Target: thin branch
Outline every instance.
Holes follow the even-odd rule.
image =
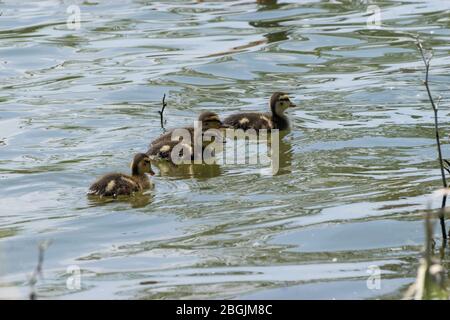
[[[167,103],[165,101],[166,94],[164,94],[162,101],[162,107],[161,111],[158,111],[159,115],[160,115],[161,127],[163,130],[164,131],[165,131],[164,124],[164,116],[163,114],[165,109],[167,105]]]
[[[440,167],[442,182],[444,188],[447,188],[447,183],[446,179],[441,147],[439,132],[438,111],[438,106],[434,101],[429,85],[429,75],[430,63],[433,55],[431,53],[429,57],[430,58],[426,58],[423,46],[419,38],[417,40],[417,45],[422,57],[422,59],[425,65],[426,72],[424,84],[426,88],[427,92],[434,114],[434,120],[435,134],[438,152]],[[443,238],[445,241],[447,238],[446,228],[445,224],[445,220],[442,215],[440,218],[441,229]],[[441,208],[444,208],[446,205],[447,195],[443,195]]]
[[[29,299],[32,300],[36,300],[37,298],[37,294],[35,288],[36,283],[38,282],[38,278],[42,278],[42,274],[44,259],[45,252],[51,243],[51,241],[47,240],[39,243],[38,248],[38,262],[35,269],[32,274],[29,281],[30,291]]]

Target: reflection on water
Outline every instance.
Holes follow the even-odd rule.
[[[183,179],[188,178],[205,179],[219,176],[222,172],[220,165],[216,164],[182,164],[176,165],[168,161],[162,160],[160,161],[154,162],[155,166],[159,169],[160,175],[162,177],[174,177]]]
[[[288,174],[292,172],[293,150],[291,142],[289,138],[290,137],[285,137],[285,134],[280,134],[279,138],[277,142],[279,146],[279,168],[277,174],[280,175],[284,174]]]
[[[278,42],[283,41],[288,39],[288,29],[282,28],[282,24],[278,21],[269,19],[270,20],[260,20],[250,21],[248,24],[256,28],[277,28],[283,30],[277,31],[271,31],[264,35],[267,39],[267,43]],[[282,8],[285,5],[279,4],[277,0],[257,0],[257,3],[261,5],[257,10],[258,11],[274,10]]]
[[[231,167],[237,165],[257,165],[261,167],[261,173],[272,175],[291,173],[292,155],[292,146],[287,137],[289,130],[279,131],[275,134],[271,134],[270,131],[263,134],[258,134],[258,131],[248,131],[236,130],[229,129],[221,139],[219,143],[203,139],[205,149],[198,160],[190,159],[183,160],[182,164],[175,164],[176,161],[170,161],[163,159],[153,159],[152,164],[158,168],[161,177],[188,178],[204,179],[216,177],[222,174],[224,165],[228,165]],[[197,160],[202,163],[196,163]]]
[[[152,194],[147,194],[152,191],[147,191],[146,193],[142,193],[129,196],[119,196],[115,198],[111,197],[102,197],[90,195],[88,197],[88,202],[90,206],[95,206],[111,204],[116,203],[129,203],[132,208],[141,208],[146,206],[151,203],[154,198]]]
[[[447,90],[450,79],[448,1],[380,2],[382,29],[367,29],[367,3],[356,1],[144,1],[139,0],[79,2],[82,18],[80,30],[67,29],[67,4],[60,1],[2,1],[0,5],[0,176],[0,298],[10,288],[26,297],[25,278],[35,266],[37,242],[47,239],[54,240],[46,255],[44,277],[37,288],[39,296],[54,298],[282,298],[305,297],[336,298],[398,298],[416,274],[416,265],[423,243],[422,211],[428,193],[440,186],[431,110],[422,83],[424,70],[412,36],[420,35],[426,46],[434,49],[430,82],[436,96]],[[155,190],[123,200],[89,200],[84,194],[94,178],[105,172],[124,172],[133,154],[145,151],[149,142],[161,134],[159,112],[163,93],[169,102],[164,114],[169,127],[179,127],[193,122],[203,110],[217,112],[221,118],[236,112],[267,111],[267,100],[275,90],[289,92],[300,107],[288,111],[293,129],[279,140],[279,173],[266,175],[268,166],[246,163],[175,166],[162,162],[154,165],[160,170],[154,178]],[[66,289],[66,267],[77,264],[83,271],[81,292]],[[382,291],[366,289],[367,267],[377,264],[382,272]],[[441,112],[442,132],[450,131],[447,115]],[[448,141],[443,141],[444,158],[449,158]],[[263,151],[270,151],[273,146],[263,145]]]

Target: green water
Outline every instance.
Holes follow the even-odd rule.
[[[0,297],[28,297],[27,280],[36,264],[38,242],[49,239],[53,242],[45,253],[44,278],[37,284],[39,298],[110,298],[114,299],[223,298],[299,299],[304,298],[398,298],[414,280],[424,237],[421,214],[430,193],[441,185],[434,138],[432,113],[421,81],[425,73],[412,36],[420,35],[426,46],[434,49],[431,74],[432,92],[443,95],[441,115],[444,156],[449,157],[448,92],[450,64],[450,1],[371,1],[381,8],[381,29],[367,28],[367,1],[213,1],[0,1],[0,212]],[[101,203],[88,200],[84,192],[96,177],[110,171],[126,172],[133,153],[146,150],[148,143],[162,132],[158,112],[163,94],[168,94],[166,116],[168,128],[190,124],[201,111],[210,110],[225,116],[237,111],[267,110],[267,101],[273,91],[288,91],[298,108],[289,111],[292,127],[280,146],[280,172],[276,175],[262,175],[258,165],[221,165],[160,172],[154,177],[155,190],[131,201]],[[67,6],[77,3],[81,10],[80,30],[67,29]],[[81,269],[81,290],[67,289],[68,267],[75,265]],[[370,290],[366,284],[369,267],[375,265],[381,269],[381,289]]]

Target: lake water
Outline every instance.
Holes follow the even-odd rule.
[[[26,1],[0,0],[0,297],[28,297],[27,280],[37,264],[37,244],[45,239],[53,241],[45,253],[44,277],[37,285],[38,298],[105,299],[231,298],[262,299],[342,298],[347,299],[399,298],[414,280],[424,238],[421,210],[425,208],[429,194],[441,186],[430,106],[422,83],[424,68],[412,37],[420,35],[426,46],[434,49],[431,72],[431,87],[435,95],[443,95],[441,118],[444,155],[449,157],[448,88],[450,81],[450,1],[380,1],[381,27],[374,25],[367,10],[375,1],[155,1]],[[298,107],[289,111],[292,127],[280,146],[280,171],[275,175],[262,174],[259,165],[231,164],[194,168],[183,171],[157,170],[154,190],[131,201],[101,203],[88,200],[84,193],[96,177],[110,171],[127,172],[133,153],[147,150],[148,143],[162,132],[158,112],[163,94],[167,94],[166,127],[189,126],[201,111],[210,110],[224,116],[242,110],[268,111],[267,101],[273,91],[288,91]],[[67,7],[76,4],[81,11],[80,29],[69,29]],[[81,290],[70,287],[70,268],[81,271]],[[380,288],[367,287],[368,277],[381,272]]]

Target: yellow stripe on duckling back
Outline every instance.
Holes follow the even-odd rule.
[[[239,120],[239,124],[243,125],[249,123],[249,119],[245,117]]]
[[[165,152],[170,151],[171,148],[170,145],[165,145],[160,148],[160,152]]]
[[[137,185],[136,182],[126,177],[122,176],[121,179],[127,183],[129,183],[131,185],[135,186]]]
[[[261,114],[260,119],[265,121],[265,123],[266,121],[269,128],[273,128],[273,125],[271,120],[265,116],[263,114],[262,116]]]
[[[110,183],[109,181],[106,187],[106,191],[109,192],[113,190],[116,184],[115,180],[111,180]]]

